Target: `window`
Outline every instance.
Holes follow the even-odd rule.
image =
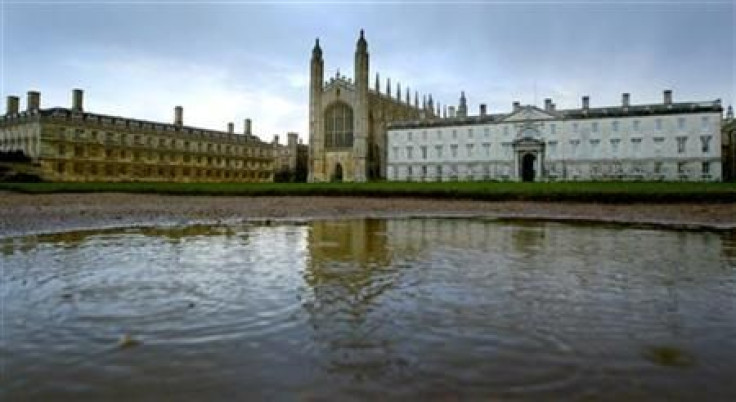
[[[639,132],[640,130],[640,121],[638,120],[634,120],[633,123],[633,129],[635,132]]]
[[[452,131],[452,138],[455,139],[457,138],[457,132],[454,128]]]
[[[421,146],[422,159],[427,159],[427,147],[425,146]]]
[[[593,156],[597,156],[600,140],[596,139],[592,140],[590,140],[591,151]]]
[[[677,125],[679,130],[684,130],[686,127],[686,121],[684,117],[680,117],[677,121]]]
[[[659,118],[655,120],[655,128],[657,131],[661,131],[662,129],[662,119]]]
[[[611,149],[612,153],[618,153],[619,151],[620,139],[610,139]]]
[[[677,166],[677,170],[678,174],[686,174],[686,162],[678,162]]]
[[[485,156],[490,156],[490,143],[484,143],[483,145]]]
[[[468,138],[473,138],[473,130],[474,129],[470,128],[468,130]]]
[[[551,125],[550,123],[550,132],[552,135],[556,134],[556,124],[552,123]]]
[[[662,147],[665,139],[664,137],[657,137],[653,138],[655,154],[660,155],[662,151]]]
[[[437,158],[442,158],[443,148],[444,147],[440,145],[436,145],[435,148]]]
[[[441,139],[442,138],[442,134],[441,130],[437,130],[436,133],[437,139]]]
[[[411,147],[406,147],[406,151],[407,159],[412,159],[413,155],[413,148]]]
[[[452,145],[451,146],[451,154],[453,158],[455,158],[457,157],[457,153],[458,145],[454,144]]]
[[[467,155],[468,157],[472,157],[473,156],[473,152],[474,146],[473,144],[468,144],[466,145],[467,151]]]
[[[392,159],[399,159],[399,148],[397,147],[393,147],[392,150]]]
[[[421,168],[421,172],[422,178],[426,178],[427,176],[427,168],[424,164]]]
[[[708,162],[702,162],[702,174],[705,175],[709,175],[710,173],[710,163]]]
[[[485,127],[484,130],[484,134],[485,138],[489,138],[490,133],[490,129],[487,127]]]
[[[335,102],[326,110],[324,119],[325,127],[325,148],[344,148],[353,146],[353,111],[348,105],[343,102]]]
[[[408,132],[407,135],[407,139],[408,141],[412,141],[413,139],[413,134],[412,132]]]
[[[701,118],[701,129],[706,130],[708,130],[710,127],[710,122],[709,117],[705,116]]]
[[[504,135],[508,135],[509,134],[509,130],[508,126],[504,126],[504,131],[503,129]]]
[[[662,173],[662,162],[655,162],[654,165],[654,173],[659,175],[660,174]]]
[[[612,131],[617,132],[619,131],[619,122],[617,121],[613,121],[612,124]]]
[[[593,122],[591,128],[593,132],[598,132],[599,125],[598,122]]]
[[[681,154],[686,152],[686,147],[687,137],[682,136],[676,138],[677,142],[677,152]]]
[[[550,156],[555,156],[557,152],[557,141],[550,141],[548,144],[548,151]]]
[[[711,136],[702,136],[700,137],[701,141],[701,149],[703,153],[708,153],[710,150],[710,144]]]
[[[632,151],[634,154],[638,154],[641,150],[641,145],[642,139],[640,138],[633,138],[631,139],[632,147]]]
[[[576,122],[574,123],[573,124],[573,130],[574,132],[578,132],[579,128],[579,124]]]
[[[426,130],[422,132],[422,138],[425,142],[427,139],[427,134]]]

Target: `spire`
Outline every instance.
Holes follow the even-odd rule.
[[[441,115],[441,111],[440,104],[438,101],[437,106],[437,108],[436,115],[439,116]]]
[[[431,94],[429,94],[428,103],[428,107],[432,113],[433,111],[434,113],[434,104],[433,99]]]
[[[363,52],[363,53],[367,52],[367,42],[364,37],[364,31],[362,28],[360,31],[360,35],[356,45],[356,52]]]
[[[406,104],[409,105],[411,104],[410,95],[410,90],[408,86],[406,89]]]
[[[422,100],[422,109],[425,110],[427,109],[427,102],[426,95],[423,95]]]
[[[730,104],[727,109],[726,120],[728,121],[732,121],[734,118],[734,113],[733,108]]]
[[[391,82],[390,78],[387,78],[386,93],[386,95],[390,97],[391,95]]]
[[[380,93],[380,78],[379,73],[376,73],[375,86],[375,91],[379,93]]]
[[[315,59],[321,59],[322,57],[322,52],[321,48],[319,44],[319,38],[316,38],[315,43],[312,54],[312,58]]]
[[[397,82],[396,99],[399,101],[401,101],[401,89],[400,82]]]
[[[418,91],[415,91],[415,93],[414,104],[415,108],[419,108]]]
[[[457,113],[459,117],[467,117],[467,102],[464,91],[461,91],[461,95],[458,108],[458,112]]]
[[[447,118],[447,105],[444,105],[443,114],[443,118]]]

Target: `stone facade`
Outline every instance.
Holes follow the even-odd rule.
[[[727,114],[722,126],[722,146],[723,168],[723,177],[724,181],[736,181],[736,119],[734,119],[734,114],[732,106],[729,106]]]
[[[275,135],[272,143],[274,148],[274,181],[287,182],[302,182],[306,181],[308,170],[308,146],[302,143],[297,133],[291,132],[287,134],[287,144],[283,145],[279,143],[279,136]]]
[[[84,112],[82,105],[82,90],[74,90],[72,107],[41,109],[39,92],[29,92],[26,111],[19,111],[18,97],[9,96],[7,113],[0,117],[0,151],[22,151],[39,168],[43,179],[51,181],[147,181],[202,182],[267,182],[273,180],[274,158],[272,145],[261,141],[251,133],[251,121],[246,119],[243,135],[234,133],[234,125],[230,122],[228,132],[201,129],[183,125],[183,109],[177,106],[173,124],[139,120]]]
[[[720,101],[687,102],[673,103],[671,91],[665,91],[663,102],[658,104],[630,105],[630,94],[623,94],[621,105],[591,108],[587,96],[583,97],[580,109],[557,110],[551,99],[546,99],[544,109],[514,103],[510,113],[487,114],[483,104],[478,116],[468,116],[461,110],[466,110],[464,93],[456,114],[452,108],[448,117],[394,123],[388,129],[388,180],[417,181],[487,180],[533,181],[574,180],[665,180],[722,181],[721,131],[722,111]]]
[[[410,92],[407,87],[405,95],[397,84],[395,96],[388,80],[385,93],[381,93],[378,75],[373,91],[369,87],[369,56],[362,30],[356,46],[354,80],[345,77],[338,73],[328,81],[324,82],[324,61],[318,40],[313,48],[311,62],[309,118],[310,133],[309,182],[341,181],[362,182],[386,177],[386,129],[388,124],[395,121],[417,119],[426,114],[434,114],[431,99],[420,108],[418,102],[418,94],[415,93],[413,105],[410,100]]]

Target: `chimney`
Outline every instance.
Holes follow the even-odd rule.
[[[551,111],[552,103],[552,99],[550,98],[545,98],[544,103],[544,110],[549,111]]]
[[[234,134],[234,124],[233,122],[229,122],[227,128],[228,133],[230,134]]]
[[[480,115],[481,117],[485,117],[487,114],[487,109],[486,104],[480,104]]]
[[[27,94],[27,111],[36,111],[40,109],[40,92],[34,91],[28,91]]]
[[[298,134],[293,132],[291,132],[287,134],[288,138],[288,145],[293,147],[294,145],[295,147],[298,142]]]
[[[19,113],[19,98],[16,96],[7,96],[7,101],[6,114],[9,115],[15,114]]]
[[[670,106],[672,103],[672,90],[667,89],[669,90],[663,90],[663,103],[666,105]]]
[[[182,126],[183,124],[183,107],[181,106],[176,106],[175,109],[174,124],[178,126]]]
[[[589,95],[588,97],[587,95],[582,97],[582,109],[586,111],[589,109]]]
[[[623,93],[622,96],[622,107],[627,108],[630,106],[630,94],[628,93]]]
[[[556,105],[555,103],[551,103],[550,107],[550,111],[555,111],[556,109]]]
[[[252,135],[252,126],[251,119],[245,119],[244,129],[244,133],[247,135]]]
[[[513,112],[520,110],[521,106],[519,101],[514,101],[512,104],[512,108]]]
[[[277,134],[275,134],[273,138],[273,143],[274,145],[278,145],[279,143],[279,135]]]
[[[74,89],[72,92],[72,111],[77,112],[83,112],[83,90],[79,89]]]

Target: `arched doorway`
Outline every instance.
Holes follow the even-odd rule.
[[[343,171],[342,167],[340,163],[337,163],[335,167],[335,169],[333,177],[333,181],[340,182],[343,180]]]
[[[533,182],[535,178],[535,166],[536,156],[531,153],[526,153],[522,158],[522,162],[521,173],[522,181],[527,182]]]

